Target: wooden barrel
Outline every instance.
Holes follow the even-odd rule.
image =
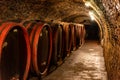
[[[53,44],[52,55],[51,64],[58,66],[59,65],[62,63],[62,55],[63,57],[62,48],[62,42],[63,38],[62,40],[63,36],[62,37],[63,33],[62,25],[61,25],[58,23],[53,23],[51,24],[53,39]]]
[[[52,52],[52,32],[50,26],[48,24],[40,23],[42,22],[38,22],[34,21],[36,22],[28,22],[26,23],[26,27],[30,35],[30,40],[32,51],[32,65],[34,70],[38,76],[41,75],[46,75],[47,73],[51,58]]]
[[[81,26],[81,44],[84,44],[85,42],[85,34],[86,32],[84,26]]]
[[[72,40],[72,45],[71,50],[76,50],[77,49],[77,45],[76,40],[77,34],[76,30],[77,32],[76,25],[71,23],[69,26],[72,28],[71,38]]]
[[[28,34],[25,28],[20,25],[16,23],[10,22],[5,22],[0,25],[0,80],[26,80],[28,75],[30,64],[30,60],[31,52],[29,38]]]
[[[72,42],[73,28],[71,25],[70,27],[68,23],[60,23],[63,25],[64,35],[64,44],[65,48],[64,46],[65,50],[65,53],[64,51],[63,58],[65,58],[67,56],[69,56],[71,52]]]
[[[81,26],[83,25],[79,24],[76,24],[76,28],[75,26],[76,32],[76,43],[77,49],[80,45],[81,47]]]

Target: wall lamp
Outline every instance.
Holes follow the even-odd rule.
[[[92,4],[88,1],[86,1],[85,4],[86,7],[88,7]]]
[[[94,18],[94,14],[93,11],[89,11],[89,13],[91,20],[92,20],[96,19]]]

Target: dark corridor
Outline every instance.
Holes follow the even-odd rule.
[[[99,40],[100,36],[99,34],[100,32],[98,24],[94,21],[93,22],[92,20],[90,25],[85,25],[86,33],[85,39],[88,40]]]

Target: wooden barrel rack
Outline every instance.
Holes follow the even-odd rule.
[[[66,57],[71,55],[71,52],[75,50],[84,44],[85,40],[84,41],[85,35],[85,30],[84,25],[80,24],[71,23],[63,22],[53,23],[55,22],[45,22],[40,20],[36,20],[24,21],[19,20],[5,21],[3,23],[1,19],[0,21],[0,80],[25,80],[29,79],[29,75],[32,72],[38,76],[36,77],[46,76],[49,72],[51,65],[55,65],[57,67],[62,64],[65,60]]]

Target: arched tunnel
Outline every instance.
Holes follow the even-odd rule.
[[[90,25],[85,25],[86,35],[85,40],[98,40],[99,42],[100,36],[100,30],[98,25],[94,20],[93,23],[92,21]]]
[[[120,80],[120,22],[119,18],[120,14],[120,0],[0,0],[0,12],[1,10],[0,17],[0,80]]]

